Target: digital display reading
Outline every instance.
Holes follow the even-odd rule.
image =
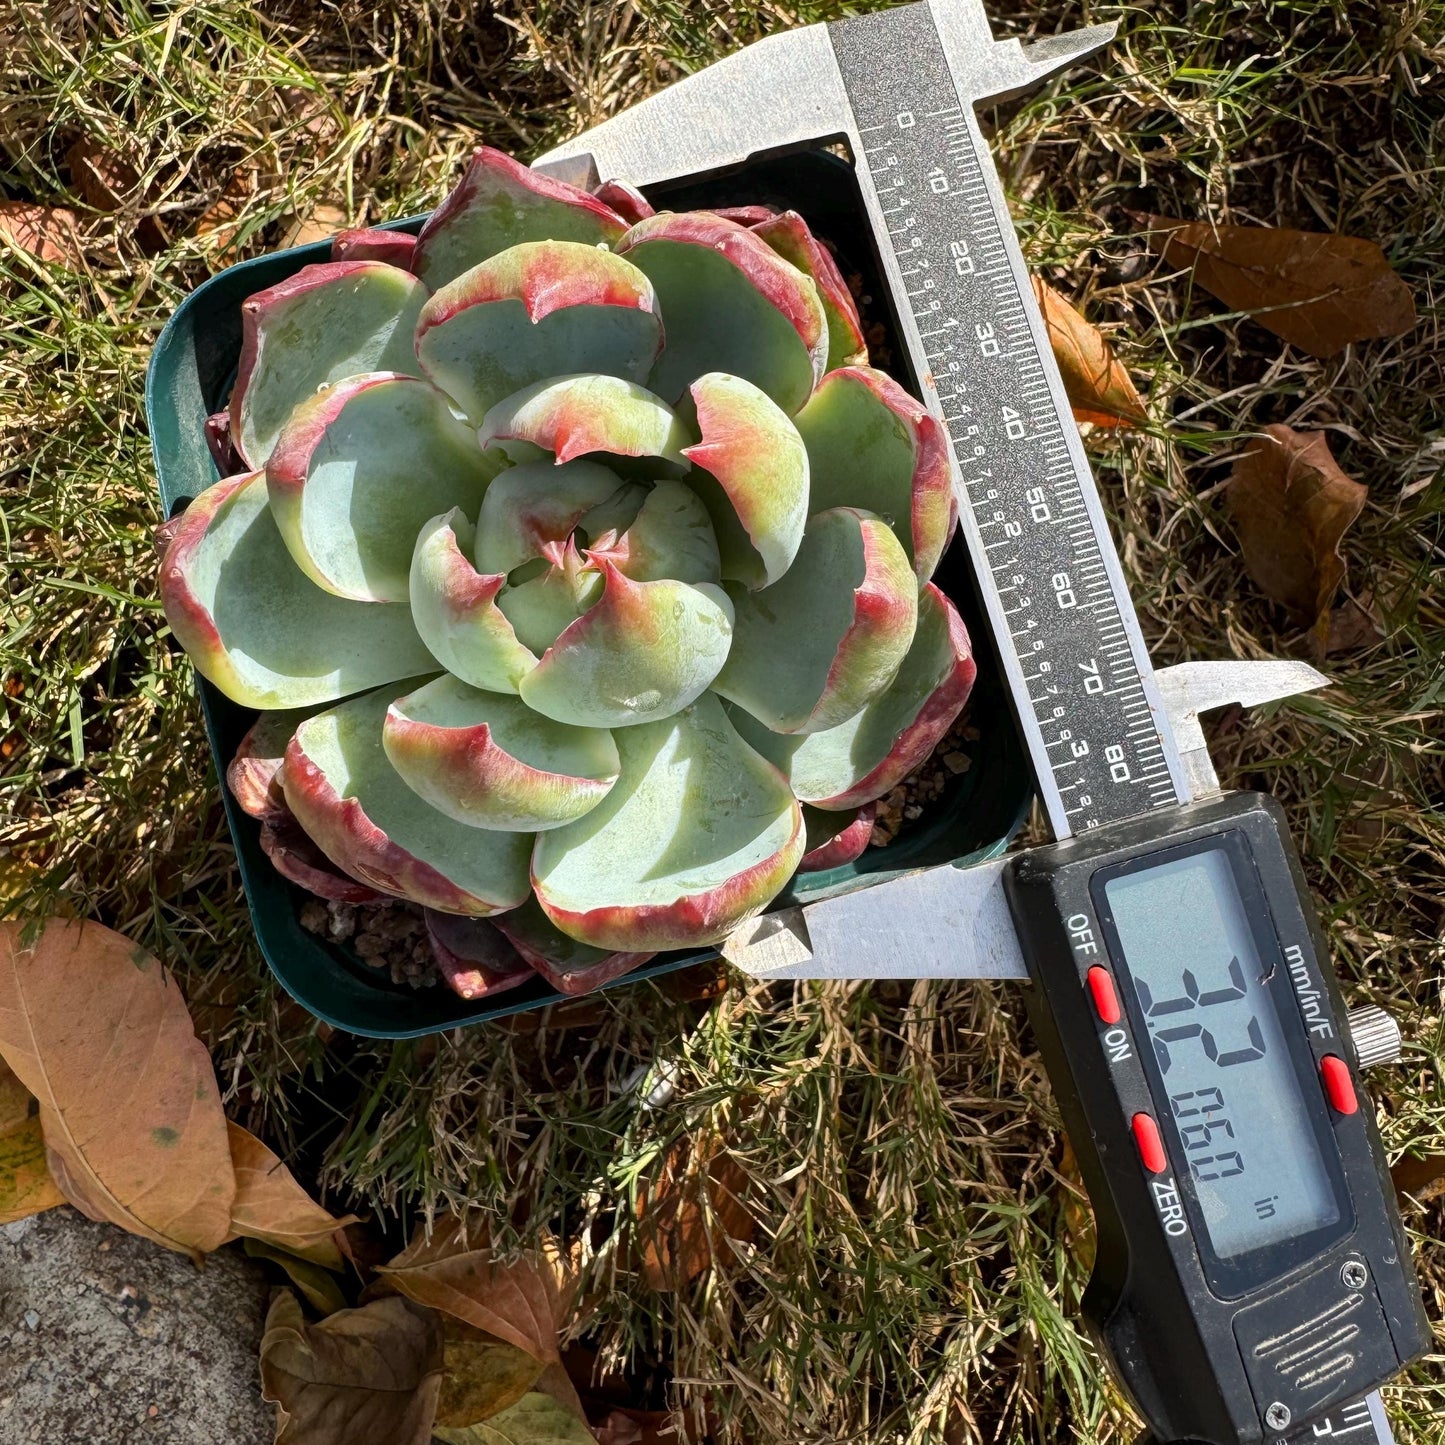
[[[1173,1124],[1215,1253],[1225,1260],[1338,1222],[1340,1210],[1228,855],[1222,848],[1211,849],[1108,879],[1103,889],[1162,1079]]]

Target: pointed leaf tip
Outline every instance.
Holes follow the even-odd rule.
[[[527,895],[528,835],[467,827],[433,808],[406,785],[378,745],[389,705],[405,685],[365,694],[314,716],[300,726],[288,749],[282,775],[288,804],[305,830],[342,871],[385,893],[445,912],[481,917],[519,904]]]
[[[494,148],[481,147],[474,153],[459,183],[434,211],[419,235],[412,269],[435,291],[472,267],[518,244],[531,241],[557,240],[609,246],[620,239],[628,224],[602,201],[583,190],[529,168]]]
[[[1075,308],[1041,278],[1034,276],[1031,283],[1041,308],[1049,338],[1076,420],[1104,427],[1128,428],[1148,420],[1144,405],[1125,367],[1116,357],[1108,341]]]
[[[535,713],[520,698],[474,689],[446,675],[391,704],[382,731],[382,743],[392,765],[416,794],[448,817],[473,827],[513,832],[535,832],[569,823],[597,806],[616,781],[619,766],[616,747],[606,730],[570,726]]]
[[[667,717],[695,700],[713,681],[726,660],[732,639],[733,607],[722,589],[712,584],[690,584],[669,580],[635,583],[605,558],[601,565],[604,583],[602,598],[559,636],[537,667],[520,684],[521,699],[532,709],[556,720],[585,727],[621,729]]]
[[[814,282],[745,227],[709,212],[661,213],[634,225],[617,249],[649,276],[655,286],[665,326],[665,344],[649,383],[667,402],[678,401],[697,377],[715,371],[745,378],[765,392],[790,416],[799,410],[823,374],[828,356],[827,319]]]
[[[242,348],[229,407],[231,440],[241,458],[252,467],[264,466],[293,408],[323,385],[365,372],[418,373],[412,338],[428,289],[410,273],[376,260],[345,260],[307,266],[282,282],[252,295],[242,305]]]
[[[492,406],[526,386],[568,373],[608,374],[639,383],[646,379],[663,341],[653,284],[627,260],[591,245],[551,240],[521,243],[468,270],[433,295],[422,310],[417,326],[416,347],[418,364],[478,424]]]
[[[933,576],[953,527],[952,469],[946,436],[939,421],[886,374],[868,367],[848,367],[828,373],[795,421],[806,448],[810,467],[811,512],[846,505],[875,513],[887,521],[903,545],[920,583]]]
[[[430,519],[456,505],[474,515],[499,462],[481,452],[469,427],[454,416],[447,397],[426,379],[380,373],[354,376],[323,389],[297,407],[282,430],[266,466],[267,492],[273,517],[297,565],[319,588],[362,602],[409,602],[409,577],[417,533]]]
[[[900,543],[880,517],[842,506],[812,516],[795,562],[775,585],[754,593],[732,584],[729,592],[736,610],[735,641],[714,691],[738,704],[778,733],[810,733],[832,728],[853,716],[888,687],[913,638],[918,610],[916,580]]]
[[[762,910],[792,876],[805,847],[800,808],[779,772],[742,741],[713,694],[705,692],[692,706],[668,718],[615,732],[623,771],[610,796],[579,822],[538,836],[532,862],[533,885],[539,903],[558,930],[601,950],[630,951],[698,947],[718,941],[746,918]],[[675,821],[669,829],[655,826],[661,816]]]

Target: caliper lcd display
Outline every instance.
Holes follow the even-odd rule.
[[[1225,837],[1164,860],[1113,870],[1101,878],[1107,931],[1152,1049],[1160,1123],[1172,1122],[1176,1162],[1183,1162],[1212,1252],[1227,1276],[1248,1254],[1329,1231],[1342,1220],[1335,1152],[1321,1129],[1323,1105],[1298,1016],[1282,1016],[1280,991],[1270,985],[1279,963],[1277,948],[1264,958]],[[1286,991],[1282,1006],[1296,1008]]]

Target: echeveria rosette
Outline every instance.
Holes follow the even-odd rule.
[[[256,817],[275,867],[314,894],[346,902],[402,899],[423,907],[442,978],[465,999],[485,998],[538,974],[565,994],[602,986],[661,951],[709,946],[768,905],[796,872],[840,867],[867,847],[874,803],[924,758],[964,706],[974,674],[967,636],[950,602],[929,580],[951,531],[948,456],[940,425],[894,381],[868,366],[861,321],[835,261],[798,214],[756,207],[660,214],[620,180],[581,192],[484,148],[417,238],[382,229],[338,235],[331,256],[245,302],[243,355],[229,409],[206,422],[215,457],[252,468],[217,482],[167,528],[160,586],[170,626],[207,679],[259,715],[227,773],[239,807]]]

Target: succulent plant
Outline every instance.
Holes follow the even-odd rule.
[[[170,626],[202,675],[259,717],[228,772],[235,799],[262,822],[263,843],[279,871],[321,896],[360,903],[390,897],[423,905],[444,977],[468,997],[512,987],[536,970],[569,992],[603,983],[657,951],[713,944],[779,894],[798,869],[836,867],[867,845],[872,803],[920,763],[965,705],[974,671],[965,627],[932,577],[954,523],[942,428],[896,381],[869,366],[857,309],[832,257],[797,214],[760,208],[656,214],[638,192],[612,181],[587,194],[483,148],[416,238],[388,230],[341,233],[328,263],[309,266],[243,303],[243,353],[228,409],[206,425],[224,476],[166,528],[160,588]]]

